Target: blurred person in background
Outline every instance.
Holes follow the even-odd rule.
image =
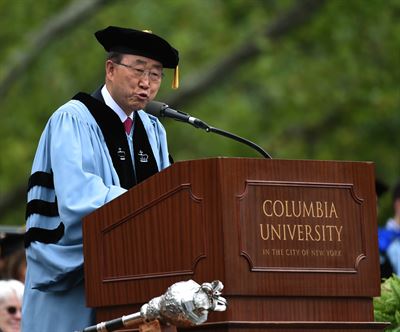
[[[24,283],[25,281],[26,262],[24,246],[24,237],[25,229],[21,227],[15,226],[0,226],[0,279],[16,279]]]
[[[25,283],[26,266],[26,262],[25,249],[22,247],[15,252],[11,255],[9,257],[6,263],[5,270],[5,278],[11,279],[15,279],[23,283]]]
[[[381,263],[381,274],[382,278],[388,278],[394,273],[400,276],[400,182],[395,185],[392,194],[392,198],[393,216],[388,219],[384,227],[379,228],[378,231],[379,248]]]
[[[22,300],[24,289],[24,285],[20,281],[11,279],[9,280],[0,280],[0,332],[20,332],[21,328],[21,314]]]

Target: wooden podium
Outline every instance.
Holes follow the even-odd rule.
[[[380,295],[380,277],[377,238],[376,201],[373,163],[360,162],[275,160],[237,158],[215,158],[176,163],[86,217],[83,223],[85,266],[85,280],[87,305],[96,308],[98,322],[112,319],[138,311],[143,304],[164,293],[169,286],[179,281],[192,279],[200,284],[218,279],[224,283],[223,295],[228,301],[228,309],[224,312],[211,312],[207,323],[183,331],[249,331],[253,332],[274,331],[383,331],[387,324],[374,322],[372,298]]]

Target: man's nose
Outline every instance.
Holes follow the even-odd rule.
[[[147,72],[145,73],[140,77],[139,82],[139,86],[142,87],[150,87],[150,82],[149,73]]]

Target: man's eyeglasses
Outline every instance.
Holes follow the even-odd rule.
[[[7,312],[11,315],[15,315],[19,309],[20,312],[21,310],[22,309],[15,307],[17,306],[9,306],[7,307],[6,308]]]
[[[112,62],[118,65],[123,66],[130,69],[132,73],[135,78],[139,79],[146,75],[148,76],[150,81],[152,82],[159,83],[162,79],[164,77],[164,73],[160,71],[154,70],[146,70],[122,63],[114,62]]]

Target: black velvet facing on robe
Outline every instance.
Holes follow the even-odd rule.
[[[139,116],[135,116],[133,139],[135,167],[133,167],[130,151],[123,124],[117,114],[105,104],[99,88],[92,96],[81,92],[76,95],[73,99],[81,101],[89,110],[101,129],[103,134],[115,168],[119,177],[122,188],[128,189],[139,183],[159,171],[157,165],[152,149],[142,122]]]
[[[50,217],[54,217],[59,216],[57,201],[53,202],[50,202],[38,199],[33,199],[27,203],[26,214],[25,218],[27,219],[29,216],[35,213],[45,216]]]
[[[53,175],[54,174],[41,171],[37,171],[31,175],[28,182],[28,186],[27,191],[29,192],[30,189],[35,186],[40,186],[45,187],[50,189],[54,189],[54,186]]]
[[[80,92],[72,98],[81,101],[89,110],[101,129],[104,136],[114,166],[119,177],[120,183],[123,188],[128,189],[132,187],[136,184],[129,146],[127,140],[123,125],[118,116],[103,103],[89,95],[85,93]]]
[[[64,234],[65,228],[64,224],[61,222],[57,228],[53,229],[47,229],[35,227],[32,227],[25,233],[24,238],[24,245],[26,249],[30,246],[31,242],[37,241],[43,243],[49,244],[50,243],[56,243],[61,239]]]

